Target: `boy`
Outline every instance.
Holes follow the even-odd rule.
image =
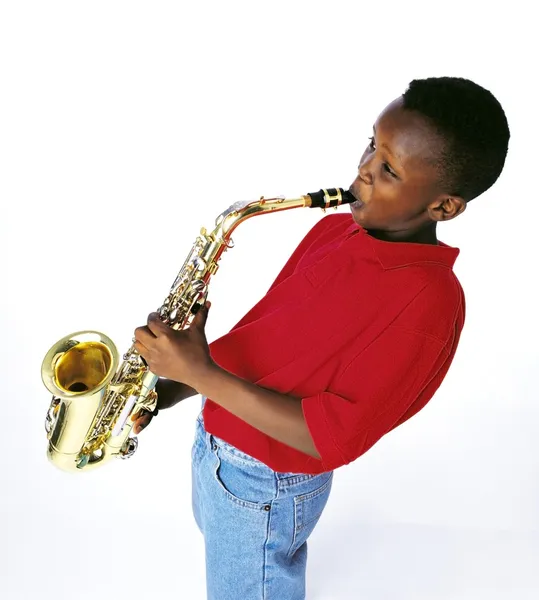
[[[305,598],[307,541],[329,498],[334,470],[357,459],[387,433],[420,411],[440,386],[453,360],[465,319],[465,297],[452,268],[460,251],[437,240],[436,225],[461,215],[469,202],[493,185],[503,169],[510,135],[504,110],[490,92],[463,78],[443,77],[412,81],[405,93],[387,106],[377,119],[350,191],[356,199],[348,213],[324,216],[304,237],[267,293],[230,332],[208,346],[204,332],[208,309],[199,312],[188,331],[174,332],[151,314],[147,326],[136,329],[137,348],[160,379],[157,387],[160,410],[199,393],[204,401],[192,452],[193,504],[195,519],[205,538],[208,599],[215,600],[299,600]],[[136,419],[136,433],[149,423],[152,415],[144,413]]]

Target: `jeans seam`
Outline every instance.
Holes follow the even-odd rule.
[[[320,514],[306,523],[298,524],[298,514],[301,509],[301,503],[307,500],[309,500],[318,496],[325,492],[332,481],[331,475],[327,481],[314,491],[296,496],[293,499],[293,531],[292,540],[287,553],[287,557],[291,557],[291,552],[296,544],[299,533],[309,524],[320,517]]]
[[[268,583],[267,576],[267,560],[268,546],[271,528],[271,522],[273,511],[273,502],[270,503],[271,507],[266,522],[266,533],[264,547],[263,570],[263,577],[262,594],[263,600],[266,600],[267,596],[267,587]]]
[[[294,502],[300,502],[314,498],[318,495],[322,494],[329,485],[332,479],[331,475],[322,485],[315,490],[299,495],[294,498]]]

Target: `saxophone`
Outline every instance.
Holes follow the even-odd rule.
[[[138,439],[131,435],[132,427],[131,415],[142,409],[153,412],[157,405],[157,394],[154,388],[159,378],[149,370],[133,344],[122,358],[121,364],[118,351],[111,339],[100,332],[88,330],[74,333],[64,337],[51,347],[44,357],[41,369],[41,377],[52,398],[45,422],[48,442],[47,457],[57,467],[68,472],[87,471],[105,464],[113,457],[128,458],[137,450]],[[280,197],[235,203],[217,217],[214,230],[210,233],[202,228],[183,266],[176,277],[168,294],[158,312],[162,321],[177,330],[189,327],[195,315],[206,302],[209,282],[218,269],[218,262],[225,251],[234,246],[231,234],[240,223],[254,216],[302,207],[326,209],[353,202],[354,198],[349,192],[338,189],[325,189],[293,199]]]

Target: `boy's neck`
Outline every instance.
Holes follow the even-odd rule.
[[[367,233],[373,237],[382,241],[417,243],[433,245],[438,245],[438,242],[436,234],[436,225],[427,229],[424,229],[409,235],[404,235],[400,238],[398,234],[389,233],[382,230],[367,230]]]

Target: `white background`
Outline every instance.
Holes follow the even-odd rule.
[[[191,513],[190,454],[200,395],[163,414],[140,436],[140,449],[131,461],[120,461],[85,476],[68,476],[46,462],[43,420],[51,398],[40,381],[41,362],[50,345],[68,332],[95,328],[108,334],[124,352],[134,331],[162,301],[202,226],[211,228],[217,215],[235,201],[281,194],[293,196],[326,187],[350,185],[377,114],[415,78],[445,75],[469,77],[493,92],[505,108],[512,134],[506,169],[494,188],[472,203],[461,217],[438,228],[439,239],[462,250],[455,267],[467,297],[467,321],[453,366],[433,400],[415,418],[386,437],[358,461],[337,471],[328,507],[309,542],[308,597],[313,600],[531,599],[539,596],[539,486],[537,306],[537,37],[527,0],[505,4],[481,2],[267,2],[13,1],[0,4],[0,132],[2,396],[0,530],[0,596],[4,599],[205,599],[203,541]],[[208,294],[213,304],[206,329],[209,342],[227,332],[265,292],[294,248],[323,213],[300,209],[249,221],[235,232],[235,248],[225,255]]]

